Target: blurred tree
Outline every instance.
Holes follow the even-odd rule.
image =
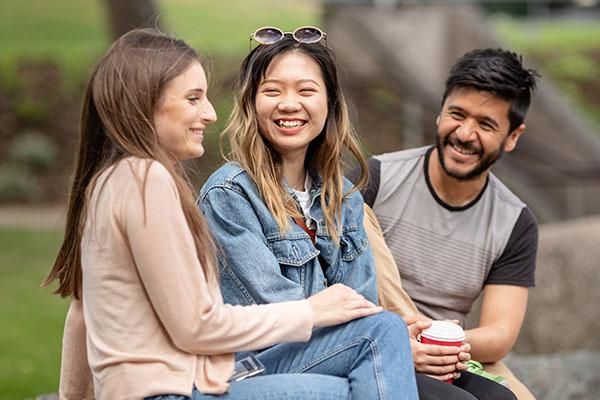
[[[112,37],[115,39],[132,29],[151,26],[160,27],[156,5],[154,0],[102,0],[107,7]]]

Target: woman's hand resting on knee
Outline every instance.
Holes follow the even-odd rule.
[[[383,308],[375,305],[351,288],[342,284],[335,284],[320,292],[308,298],[313,311],[313,326],[317,328],[337,325],[359,318],[375,314],[381,312]]]

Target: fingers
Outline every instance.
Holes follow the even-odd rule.
[[[350,318],[349,320],[365,317],[379,313],[383,311],[383,308],[378,306],[373,306],[375,307],[362,308],[354,310],[350,313]]]
[[[420,321],[430,321],[432,320],[420,314],[411,314],[413,315],[405,316],[404,319],[406,324],[409,325],[413,324]]]
[[[417,372],[426,374],[441,380],[453,379],[458,379],[461,371],[464,371],[464,369],[458,370],[456,368],[456,364],[452,365],[419,365],[415,364],[415,369]]]
[[[458,362],[457,364],[456,362],[456,370],[461,371],[466,371],[468,370],[468,366],[467,364],[462,362]]]
[[[365,308],[370,308],[379,307],[375,305],[375,304],[361,296],[362,295],[357,295],[361,297],[360,298],[359,303],[360,307]]]
[[[411,347],[415,368],[419,372],[434,376],[438,379],[445,380],[453,378],[453,373],[466,370],[467,365],[459,358],[461,348],[456,346],[443,346],[423,344],[411,338]],[[461,356],[464,358],[470,358],[470,354],[465,353]]]
[[[451,365],[453,370],[454,369],[456,364],[460,362],[457,356],[455,355],[453,356],[438,356],[436,357],[428,356],[424,359],[427,363],[427,364],[436,366]]]
[[[323,291],[311,296],[308,300],[313,308],[313,323],[315,327],[320,327],[336,325],[347,322],[354,319],[369,316],[380,312],[384,310],[365,298],[354,290],[342,284],[335,284]]]
[[[470,360],[471,358],[471,357],[470,353],[464,352],[459,352],[458,355],[459,360],[463,362],[466,362]]]
[[[441,375],[425,374],[428,376],[437,380],[443,381],[447,381],[450,379],[457,379],[459,378],[454,378],[455,374],[453,373],[449,373],[447,374]]]
[[[424,353],[431,356],[443,356],[452,355],[457,356],[461,352],[461,348],[456,346],[444,346],[429,344],[420,344],[421,350]]]
[[[436,366],[426,366],[420,369],[417,369],[417,372],[426,374],[440,380],[445,380],[454,378],[455,371],[452,366],[434,367]]]
[[[432,321],[428,319],[420,319],[413,322],[414,323],[408,325],[409,337],[414,338],[412,339],[417,339],[421,332],[425,329],[429,328],[431,325]]]

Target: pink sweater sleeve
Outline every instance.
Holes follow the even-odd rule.
[[[126,193],[122,193],[121,224],[130,246],[132,255],[144,288],[158,317],[176,346],[186,352],[209,355],[264,348],[280,342],[305,341],[310,338],[312,330],[312,309],[306,300],[274,304],[243,307],[239,306],[223,305],[219,290],[208,284],[198,260],[194,242],[183,212],[173,179],[161,164],[154,162],[149,167],[144,195],[145,207],[139,186],[132,181]]]

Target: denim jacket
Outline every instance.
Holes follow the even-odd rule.
[[[363,199],[359,192],[353,192],[344,199],[341,216],[342,230],[339,243],[334,243],[328,233],[320,204],[321,186],[319,177],[313,178],[313,185],[310,191],[311,200],[310,215],[316,224],[316,240],[314,244],[307,233],[290,218],[290,229],[284,233],[280,232],[276,221],[263,201],[256,185],[242,167],[234,163],[227,163],[212,174],[202,189],[198,201],[218,245],[218,257],[220,269],[221,289],[225,303],[246,305],[305,299],[335,283],[342,283],[353,288],[370,301],[377,303],[377,292],[373,259],[363,224]],[[344,179],[344,192],[351,188],[350,181]]]

